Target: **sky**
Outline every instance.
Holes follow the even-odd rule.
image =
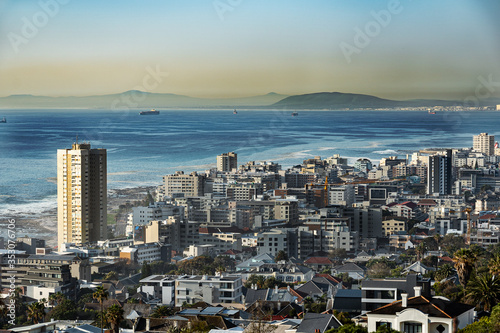
[[[330,91],[370,94],[385,98],[400,99],[426,98],[463,99],[474,97],[500,97],[500,20],[496,17],[500,11],[500,2],[495,0],[308,0],[136,0],[36,0],[0,0],[0,97],[15,94],[26,94],[56,96],[80,96],[118,93],[133,89],[157,93],[170,93],[199,97],[220,98],[260,95],[274,92],[288,95]]]

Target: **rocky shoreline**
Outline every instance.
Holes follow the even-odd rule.
[[[11,214],[6,217],[5,221],[0,221],[0,229],[6,228],[10,221],[15,220],[16,229],[15,236],[17,238],[26,236],[34,238],[44,239],[47,246],[52,247],[57,246],[57,208],[53,208],[39,213],[33,213],[27,214],[22,212]],[[119,210],[120,206],[130,204],[144,199],[148,191],[152,194],[156,191],[156,186],[141,186],[137,187],[120,189],[108,189],[108,199],[107,208],[108,214],[116,214]],[[125,219],[121,218],[117,220],[116,229],[124,228]],[[4,237],[8,236],[4,234]]]

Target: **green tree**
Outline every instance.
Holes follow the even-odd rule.
[[[377,328],[376,333],[396,333],[401,332],[396,330],[395,330],[391,328],[387,325],[382,325]]]
[[[101,326],[101,333],[103,333],[104,323],[103,324],[104,314],[103,303],[108,297],[108,293],[102,286],[98,286],[93,294],[93,298],[99,302],[100,306],[100,312],[101,316],[100,320]]]
[[[494,332],[489,317],[482,317],[480,320],[468,325],[464,328],[458,331],[458,333],[487,333]]]
[[[475,260],[474,253],[468,249],[464,248],[456,251],[453,258],[454,266],[457,271],[461,285],[465,288],[468,282],[473,270]]]
[[[497,305],[493,307],[490,317],[490,321],[494,332],[500,332],[500,305]]]
[[[436,267],[438,263],[438,257],[433,255],[429,256],[428,256],[422,259],[421,262],[422,264],[428,267]]]
[[[422,242],[416,247],[415,251],[416,250],[417,257],[417,261],[421,261],[422,260],[424,256],[427,251],[427,245],[423,242]]]
[[[466,247],[465,241],[463,237],[458,235],[452,234],[447,234],[442,238],[441,243],[441,248],[447,252],[447,253],[452,254],[461,249]]]
[[[367,275],[371,278],[384,278],[391,275],[391,267],[385,262],[381,261],[373,264],[368,268]]]
[[[111,327],[114,332],[117,333],[119,332],[119,326],[124,317],[123,318],[124,311],[122,307],[116,304],[112,304],[107,310],[107,313],[106,318],[108,323],[111,324]]]
[[[8,310],[9,312],[7,305],[6,305],[4,300],[0,299],[0,324],[6,323],[7,322],[7,318]]]
[[[245,283],[245,287],[247,288],[251,288],[253,284],[254,285],[255,285],[260,289],[264,288],[264,284],[266,279],[264,276],[260,275],[252,274],[247,280]]]
[[[57,303],[57,305],[53,307],[49,313],[49,317],[54,319],[57,320],[71,320],[76,318],[77,314],[77,308],[76,304],[72,301],[66,298],[63,299]]]
[[[188,260],[184,260],[177,265],[177,270],[179,274],[196,274],[201,275],[210,274],[214,274],[215,270],[213,266],[214,259],[208,256],[202,255],[204,256],[198,256],[192,259]]]
[[[489,261],[488,265],[490,273],[493,275],[500,275],[500,254],[496,253]]]
[[[486,273],[481,275],[475,276],[467,286],[465,295],[470,304],[477,304],[478,307],[486,311],[490,311],[493,306],[500,302],[500,278],[497,276],[489,274],[491,273]]]
[[[228,256],[217,256],[214,260],[212,264],[212,266],[216,269],[222,266],[223,267],[225,268],[225,271],[231,271],[233,270],[235,266],[235,262],[234,259],[233,259]]]
[[[347,324],[349,325],[344,325],[338,328],[334,328],[326,331],[325,333],[368,333],[368,332],[367,328],[353,324]]]
[[[446,279],[454,274],[454,270],[452,266],[448,264],[445,264],[442,266],[436,271],[435,278],[436,281],[440,281]]]
[[[279,289],[279,287],[283,287],[287,285],[286,284],[276,279],[275,277],[271,276],[266,279],[265,280],[264,284],[264,288],[270,288],[268,289],[275,288],[277,285]]]
[[[132,298],[127,299],[126,303],[129,304],[138,304],[139,302],[140,301],[136,298],[130,297]]]
[[[105,275],[104,279],[107,280],[118,280],[118,275],[115,271],[111,271]]]
[[[141,271],[141,278],[143,279],[151,275],[152,275],[152,271],[151,266],[149,263],[145,262],[142,264]]]
[[[67,299],[66,295],[60,292],[56,292],[58,293],[50,294],[48,300],[49,304],[55,306],[59,304],[64,300]]]
[[[281,250],[279,250],[275,258],[275,262],[284,261],[282,260],[286,261],[288,260],[288,256],[285,251]]]
[[[32,320],[33,324],[38,324],[41,320],[42,322],[45,315],[45,307],[44,303],[40,302],[33,302],[35,303],[31,303],[28,307],[27,316],[28,316],[28,320]]]
[[[174,314],[175,313],[174,309],[170,307],[165,305],[161,305],[154,310],[151,316],[151,317],[156,318],[160,318],[170,316]]]

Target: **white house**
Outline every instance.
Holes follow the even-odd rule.
[[[450,333],[455,332],[474,322],[474,306],[450,301],[446,298],[437,296],[429,299],[419,295],[414,297],[408,298],[408,294],[402,294],[402,299],[381,307],[365,314],[368,320],[368,332],[375,332],[379,326],[387,325],[396,330],[403,332],[414,333],[414,332],[425,333],[437,332],[442,333]]]

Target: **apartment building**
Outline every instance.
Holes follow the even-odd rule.
[[[188,175],[181,171],[177,171],[176,173],[171,175],[167,175],[163,177],[164,189],[164,195],[168,197],[181,196],[187,197],[192,196],[204,196],[204,184],[206,176],[193,172]]]
[[[473,150],[479,152],[483,153],[487,156],[490,156],[495,154],[495,137],[492,135],[488,135],[488,133],[481,133],[478,135],[474,135],[473,138]]]
[[[175,302],[175,282],[176,276],[164,275],[151,275],[139,281],[140,285],[137,290],[137,292],[143,292],[147,294],[152,298],[158,300],[159,304],[170,306],[174,306]]]
[[[216,303],[242,303],[243,296],[242,289],[242,277],[239,275],[232,275],[210,276],[205,275],[201,276],[184,276],[178,277],[175,281],[175,306],[180,306],[185,302],[189,304],[193,304],[200,301],[203,301],[211,304]]]
[[[237,154],[233,152],[228,152],[217,156],[217,171],[222,172],[229,172],[233,170],[233,169],[236,170],[238,166],[237,163]]]
[[[74,243],[78,245],[99,241],[106,236],[107,228],[107,155],[105,149],[91,149],[90,143],[73,143],[72,149],[57,149],[57,188],[58,198],[57,202],[58,218],[58,245],[65,243]]]
[[[329,205],[351,206],[355,201],[355,191],[353,185],[344,185],[346,186],[334,187],[330,187],[329,192]]]
[[[14,274],[16,287],[25,287],[26,295],[35,299],[40,300],[44,298],[48,299],[50,295],[60,292],[73,299],[76,296],[75,291],[77,288],[77,279],[81,279],[90,280],[90,267],[87,259],[81,259],[74,256],[56,255],[52,254],[44,255],[32,255],[17,253],[13,267],[8,261],[9,259],[7,254],[0,254],[0,260],[1,284],[5,286],[10,285],[10,277]]]

